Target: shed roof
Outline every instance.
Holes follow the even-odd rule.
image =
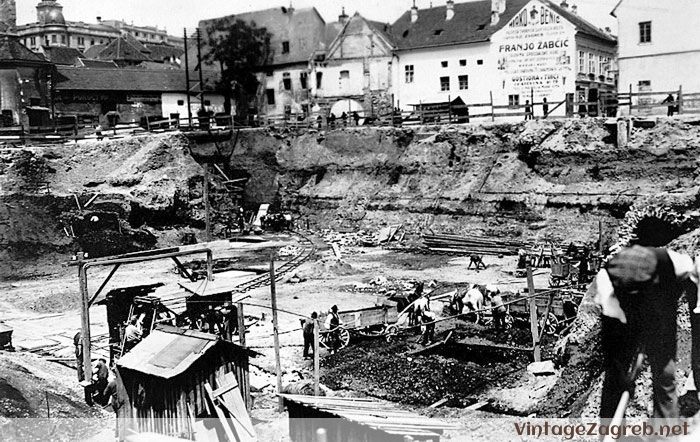
[[[183,92],[187,91],[185,71],[179,70],[120,69],[67,67],[59,66],[58,73],[65,78],[57,84],[57,90],[106,91],[149,92]],[[213,92],[216,76],[208,72],[204,72],[205,80],[205,90]]]
[[[458,425],[446,423],[419,415],[399,408],[393,404],[369,398],[355,398],[327,397],[281,394],[285,400],[348,420],[364,426],[390,434],[401,435],[407,435],[435,437],[440,435],[444,430],[460,428]]]
[[[256,353],[228,341],[220,340],[218,336],[193,330],[187,330],[170,326],[160,325],[129,352],[120,358],[117,363],[118,367],[133,370],[145,374],[165,379],[171,379],[185,372],[198,360],[217,346],[227,346],[229,351],[245,352],[249,355],[255,355]]]
[[[18,37],[16,36],[6,34],[4,35],[0,35],[0,62],[16,62],[47,63],[43,57],[34,53],[20,42]]]

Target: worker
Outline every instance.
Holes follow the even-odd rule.
[[[107,365],[107,361],[103,358],[100,358],[93,368],[93,375],[92,382],[86,389],[86,399],[88,405],[93,405],[93,400],[102,406],[106,405],[107,401],[103,394],[108,384],[109,373],[109,369]]]
[[[673,94],[669,94],[662,102],[662,104],[668,104],[667,114],[668,118],[673,116],[676,109],[675,100]]]
[[[109,381],[102,394],[105,399],[106,403],[105,405],[110,405],[116,414],[121,405],[118,400],[117,385],[116,372],[111,368],[110,373]]]
[[[237,222],[239,231],[242,233],[245,231],[245,220],[244,211],[242,207],[239,207],[239,210],[237,216]]]
[[[231,301],[226,301],[224,304],[216,309],[217,313],[216,316],[219,327],[219,333],[222,338],[226,340],[233,340],[234,335],[238,334],[237,325],[238,320],[237,315],[237,311],[233,307]]]
[[[103,130],[102,126],[99,123],[95,128],[95,134],[98,141],[101,141],[104,137],[102,132]]]
[[[431,311],[426,310],[422,312],[421,319],[422,324],[421,328],[422,334],[420,342],[424,345],[429,345],[433,342],[434,336],[435,325],[436,315]]]
[[[657,418],[670,419],[679,417],[679,409],[675,383],[675,372],[677,313],[677,301],[684,288],[684,284],[693,287],[692,280],[697,286],[700,261],[697,257],[694,263],[689,256],[654,247],[668,242],[655,241],[653,236],[647,237],[639,232],[637,244],[621,249],[596,276],[596,303],[602,308],[602,343],[604,355],[605,378],[601,400],[600,415],[604,422],[613,417],[622,393],[634,389],[634,379],[628,379],[629,366],[640,350],[646,355],[651,365],[654,399],[653,416]],[[694,339],[693,348],[698,344]]]
[[[142,338],[142,329],[139,325],[140,323],[137,316],[135,314],[130,320],[125,330],[124,335],[124,353],[130,351]]]
[[[339,316],[338,311],[337,305],[333,305],[330,310],[328,315],[326,318],[324,325],[327,330],[329,330],[329,337],[330,351],[332,355],[339,349],[340,345],[339,327],[342,323]]]
[[[304,343],[303,352],[303,358],[307,359],[311,357],[309,350],[310,349],[315,353],[314,340],[314,332],[315,322],[318,316],[316,312],[312,312],[310,318],[305,319],[301,319]]]
[[[506,322],[507,310],[504,304],[500,291],[497,287],[493,286],[487,287],[487,292],[490,298],[491,302],[491,306],[493,319],[493,323],[496,330],[501,330],[506,328]]]
[[[82,336],[80,331],[75,334],[74,339],[75,352],[76,360],[77,371],[78,381],[80,382],[84,381],[85,376],[84,372],[83,359],[83,355]]]
[[[409,304],[413,303],[422,297],[424,292],[424,285],[425,285],[423,281],[418,281],[415,287],[413,294],[409,296],[409,300],[408,298]],[[409,326],[413,326],[418,324],[420,319],[416,314],[416,308],[414,303],[414,308],[409,311]]]

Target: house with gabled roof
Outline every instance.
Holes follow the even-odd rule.
[[[461,3],[448,0],[446,5],[420,10],[415,6],[401,16],[391,27],[395,46],[394,92],[396,105],[406,111],[426,103],[448,103],[458,98],[468,104],[493,102],[497,105],[522,105],[528,102],[541,103],[545,97],[549,103],[569,103],[585,101],[597,101],[602,92],[613,92],[616,88],[611,70],[616,52],[616,38],[587,22],[568,7],[565,0],[561,5],[548,0],[489,0]],[[573,110],[570,105],[549,105],[553,115],[571,114]],[[534,108],[535,116],[542,116],[542,108]],[[482,107],[474,113],[484,113]]]
[[[253,23],[259,28],[265,28],[271,35],[271,48],[269,60],[265,65],[261,66],[258,74],[259,86],[256,102],[250,104],[254,112],[260,115],[309,114],[311,106],[311,82],[309,76],[309,61],[314,53],[327,47],[329,28],[315,7],[296,9],[291,6],[273,8],[200,21],[199,27],[205,34],[210,27],[220,21],[233,23],[237,18],[247,23]]]
[[[391,86],[392,77],[391,73],[394,46],[389,24],[368,20],[358,13],[349,18],[343,9],[338,22],[341,26],[321,58],[317,53],[311,62],[311,75],[314,80],[311,89],[316,110],[325,115],[333,114],[339,118],[343,112],[349,115],[356,111],[361,116],[388,112],[392,109]]]

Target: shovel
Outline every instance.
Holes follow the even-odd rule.
[[[622,394],[614,415],[609,427],[620,426],[624,418],[625,412],[630,400],[631,394],[631,390],[625,390]],[[633,389],[633,383],[636,379],[642,366],[644,359],[644,353],[640,351],[636,355],[636,360],[630,371],[628,376],[631,382],[632,387]],[[610,431],[603,440],[603,442],[613,442],[614,438]]]

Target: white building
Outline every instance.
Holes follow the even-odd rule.
[[[546,97],[552,115],[565,115],[574,111],[570,105],[555,105],[566,101],[597,101],[601,91],[614,91],[614,79],[610,71],[615,53],[616,39],[582,19],[564,3],[560,5],[546,0],[489,0],[456,4],[448,0],[445,6],[419,10],[415,6],[391,25],[395,44],[394,81],[395,105],[407,111],[421,104],[447,103],[459,98],[466,104],[524,105],[527,101],[539,103]],[[490,107],[474,107],[469,110],[471,115],[491,112]],[[541,116],[542,111],[536,107],[534,115]]]
[[[700,93],[700,28],[697,23],[700,12],[700,3],[696,0],[677,0],[662,2],[655,0],[621,0],[612,13],[619,21],[619,50],[618,55],[620,92],[671,91],[678,90],[682,84],[683,92]]]
[[[392,105],[391,91],[392,73],[393,44],[389,25],[368,20],[357,13],[348,18],[344,11],[339,17],[342,28],[325,52],[315,54],[311,66],[311,77],[317,80],[312,82],[311,91],[315,111],[323,110],[322,114],[327,115],[332,113],[338,117],[344,112],[349,115],[356,111],[361,116],[373,114],[385,114],[391,111]]]

